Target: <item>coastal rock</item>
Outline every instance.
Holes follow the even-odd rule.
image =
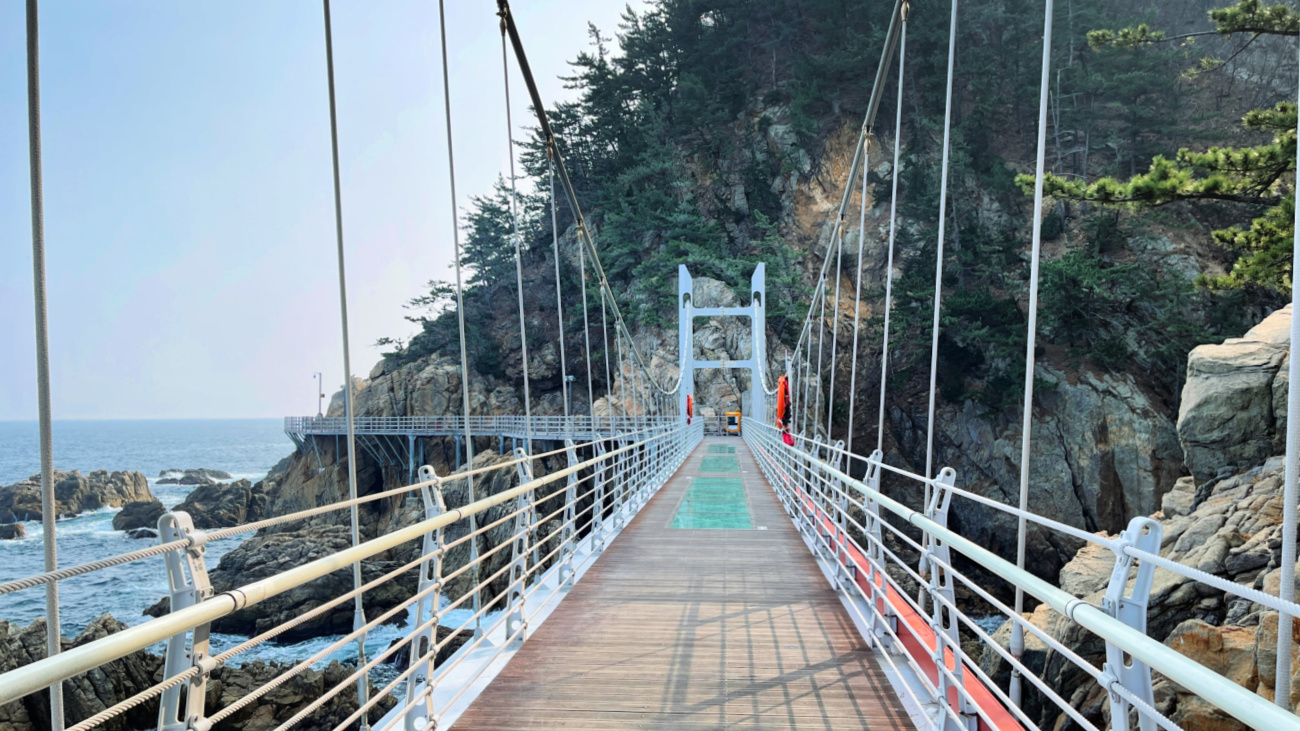
[[[188,477],[195,479],[206,478],[210,480],[226,480],[233,479],[232,475],[225,471],[208,468],[196,468],[183,470],[172,468],[160,472],[159,478],[173,478],[178,479]],[[181,484],[191,484],[193,483],[182,482]]]
[[[155,539],[159,537],[159,532],[155,529],[143,527],[125,531],[128,538],[135,539]]]
[[[133,531],[137,529],[151,529],[156,528],[159,518],[167,511],[162,503],[156,500],[134,501],[126,504],[118,514],[114,516],[112,523],[114,530]]]
[[[172,509],[190,514],[196,528],[208,530],[233,526],[262,519],[266,515],[267,497],[264,484],[260,482],[255,485],[244,478],[229,484],[217,483],[202,486],[191,492],[183,502]]]
[[[215,592],[222,592],[271,576],[338,552],[351,546],[349,530],[342,525],[315,525],[297,530],[255,536],[225,555],[210,575]],[[252,635],[294,618],[353,588],[351,569],[342,569],[324,577],[285,592],[214,622],[212,631],[231,634]],[[338,634],[352,631],[352,603],[348,602],[333,611],[298,626],[280,636],[282,641],[293,642],[325,634]],[[374,617],[414,593],[416,578],[414,573],[409,572],[398,580],[388,582],[364,594],[367,616]],[[363,582],[375,579],[399,565],[391,561],[362,561]],[[164,599],[145,612],[152,616],[160,616],[168,612],[168,600]],[[403,613],[393,621],[406,617]]]
[[[149,687],[162,678],[163,659],[158,655],[141,650],[64,682],[65,717],[67,724],[75,724]],[[329,689],[342,683],[354,668],[335,661],[322,670],[305,670],[274,690],[213,727],[215,731],[270,731],[296,714]],[[216,713],[291,668],[291,664],[254,660],[239,667],[224,666],[213,669],[206,689],[206,713]],[[19,668],[45,657],[45,620],[38,620],[23,628],[0,620],[0,673]],[[0,728],[4,731],[49,731],[48,695],[36,692],[16,702],[0,706]],[[294,728],[322,731],[332,729],[358,709],[355,683],[347,683],[342,691]],[[154,698],[97,727],[111,731],[151,728],[157,723],[158,703]],[[62,639],[64,651],[81,646],[127,628],[110,615],[102,615],[73,640]],[[392,697],[385,697],[367,715],[372,724],[396,703]]]
[[[1177,425],[1187,464],[1199,484],[1211,479],[1225,471],[1238,471],[1258,465],[1275,452],[1285,431],[1285,377],[1291,313],[1290,305],[1274,313],[1240,338],[1230,338],[1219,344],[1202,345],[1191,351],[1188,360],[1188,376],[1183,389]],[[1279,372],[1283,374],[1281,389],[1277,383]]]
[[[65,718],[69,724],[81,721],[151,686],[162,667],[161,657],[140,650],[64,682]],[[42,618],[24,628],[0,620],[0,672],[12,670],[44,658],[46,626]],[[0,708],[0,727],[17,731],[45,731],[49,729],[48,695],[44,693],[36,693]],[[157,719],[157,705],[144,704],[131,710],[99,727],[111,731],[128,731],[153,725]],[[62,639],[62,647],[66,651],[122,630],[127,626],[108,615],[102,615],[73,640]]]
[[[54,476],[57,513],[60,517],[76,515],[87,511],[120,506],[130,502],[153,500],[145,475],[138,472],[110,472],[99,470],[83,476],[79,471],[65,472],[55,470]],[[0,522],[36,521],[42,518],[39,474],[28,479],[0,489]]]
[[[0,525],[0,540],[12,540],[25,538],[27,534],[25,526],[21,523],[13,523]]]
[[[1214,482],[1202,501],[1191,512],[1164,515],[1161,556],[1276,595],[1278,586],[1281,535],[1283,459],[1275,456],[1260,466]],[[1274,683],[1272,648],[1276,645],[1277,613],[1168,571],[1157,571],[1148,608],[1148,635],[1270,699]],[[1089,603],[1100,605],[1115,560],[1112,552],[1105,547],[1088,544],[1061,571],[1061,587]],[[1164,680],[1164,689],[1155,693],[1161,711],[1188,728],[1242,729],[1246,727]],[[1105,644],[1082,627],[1042,605],[1029,615],[1030,621],[1088,661],[1098,665],[1104,660]],[[1026,654],[1055,691],[1070,699],[1077,688],[1096,685],[1067,659],[1026,637],[1037,655]],[[1035,693],[1028,693],[1031,715],[1044,729],[1056,723],[1058,710]],[[983,667],[995,677],[1006,677],[1010,668],[994,653],[984,653]],[[1293,668],[1294,699],[1300,703],[1300,661],[1299,657]],[[1005,648],[1010,635],[1010,622],[1004,624],[995,637]],[[1095,722],[1103,724],[1106,703],[1097,704]],[[1300,643],[1300,624],[1293,629]]]

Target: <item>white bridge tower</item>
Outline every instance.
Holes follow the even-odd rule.
[[[766,367],[765,310],[766,301],[765,280],[765,264],[758,263],[751,278],[751,299],[748,306],[736,307],[696,307],[693,298],[693,280],[686,266],[679,264],[679,286],[678,301],[679,323],[679,349],[682,373],[679,392],[680,414],[686,414],[686,399],[694,394],[694,373],[697,369],[720,368],[749,368],[751,375],[749,407],[742,406],[743,415],[762,421],[766,419],[766,398],[762,369]],[[695,317],[750,317],[752,347],[748,359],[712,361],[694,359],[693,332]]]

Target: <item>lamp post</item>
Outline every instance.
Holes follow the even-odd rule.
[[[313,374],[317,381],[318,403],[318,418],[323,417],[323,400],[324,396],[323,389],[323,376],[321,372],[316,372]]]

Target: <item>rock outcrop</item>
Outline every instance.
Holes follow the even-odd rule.
[[[126,504],[120,512],[113,518],[112,525],[115,530],[132,531],[143,529],[156,529],[159,519],[166,511],[161,501],[155,500],[134,501]]]
[[[25,538],[27,534],[25,526],[21,523],[13,523],[0,525],[0,540],[13,540]]]
[[[163,680],[163,659],[154,654],[140,650],[63,683],[66,722],[73,725]],[[353,667],[334,662],[322,670],[305,670],[280,687],[213,727],[216,731],[271,731],[352,673]],[[207,686],[206,709],[209,714],[216,713],[293,666],[257,660],[238,667],[220,666],[212,672]],[[45,621],[38,620],[23,628],[0,620],[0,673],[15,669],[45,658]],[[0,707],[0,728],[4,731],[49,731],[48,694],[36,693]],[[348,683],[344,690],[295,727],[315,731],[332,729],[358,709],[355,683]],[[152,699],[97,727],[111,731],[151,728],[157,723],[158,701]],[[73,640],[63,639],[63,650],[81,646],[127,628],[108,614],[95,620]],[[386,696],[369,714],[370,722],[377,722],[396,701]]]
[[[1229,339],[1220,344],[1202,345],[1191,351],[1178,419],[1178,431],[1190,470],[1200,484],[1225,472],[1229,473],[1254,467],[1281,450],[1286,428],[1286,405],[1289,333],[1291,318],[1290,305],[1274,313],[1240,338]]]
[[[1219,346],[1201,346],[1191,354],[1178,433],[1196,475],[1177,480],[1154,513],[1164,527],[1160,556],[1276,596],[1280,582],[1284,467],[1275,438],[1279,419],[1274,404],[1285,402],[1285,389],[1274,399],[1288,344],[1289,312],[1279,312],[1240,339],[1231,339]],[[1147,634],[1269,700],[1274,693],[1278,614],[1263,606],[1168,571],[1157,570],[1149,602]],[[1109,712],[1104,691],[1069,661],[1027,633],[1024,662],[1073,705],[1102,727]],[[1160,711],[1187,729],[1245,730],[1245,726],[1167,680],[1157,677],[1155,698]],[[1060,572],[1060,587],[1090,603],[1100,605],[1115,559],[1107,547],[1088,544]],[[1105,644],[1087,630],[1042,605],[1028,616],[1029,620],[1090,663],[1101,666]],[[1028,692],[1026,709],[1042,728],[1054,727],[1064,716],[1035,692]],[[983,666],[997,678],[1006,678],[1010,668],[993,652],[984,653]],[[1292,704],[1300,703],[1300,659],[1292,663]],[[994,636],[1006,647],[1010,634],[1009,621]],[[1289,628],[1300,642],[1300,623]]]
[[[175,506],[172,510],[188,512],[197,528],[206,530],[229,527],[261,519],[266,516],[267,499],[265,483],[261,482],[254,484],[244,478],[231,483],[215,483],[201,486],[191,492],[182,503]]]
[[[180,470],[175,468],[161,471],[159,475],[158,484],[204,485],[214,483],[218,481],[233,479],[232,475],[225,471],[206,468],[199,468]]]
[[[79,471],[65,472],[55,470],[54,476],[58,517],[70,516],[103,508],[118,507],[130,502],[154,499],[146,479],[140,472],[108,472],[100,469],[83,476]],[[39,474],[28,479],[0,489],[0,522],[36,521],[42,518]]]

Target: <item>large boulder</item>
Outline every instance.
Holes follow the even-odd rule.
[[[1184,513],[1190,481],[1170,493],[1179,510],[1172,514],[1156,513],[1164,528],[1161,556],[1276,596],[1280,574],[1283,459],[1275,456],[1260,466],[1213,482],[1194,508]],[[1258,694],[1271,698],[1275,684],[1273,647],[1277,644],[1277,612],[1167,571],[1156,571],[1148,609],[1148,635]],[[1027,635],[1024,661],[1059,693],[1104,728],[1108,707],[1095,683],[1064,657]],[[1114,554],[1105,547],[1088,544],[1061,570],[1060,587],[1090,603],[1100,606],[1114,563]],[[1157,683],[1156,701],[1161,711],[1186,728],[1212,728],[1244,731],[1246,727],[1164,679]],[[1044,605],[1027,615],[1031,622],[1096,666],[1104,661],[1105,645],[1098,637]],[[1059,720],[1057,708],[1030,690],[1025,708],[1042,728],[1053,727]],[[1011,669],[993,652],[983,655],[984,669],[996,678],[1005,678]],[[1300,702],[1300,659],[1293,663],[1293,702]],[[994,636],[1006,648],[1010,635],[1009,621]],[[1300,624],[1292,628],[1300,641]]]
[[[158,520],[167,511],[160,500],[155,500],[134,501],[126,504],[118,514],[114,516],[112,523],[114,530],[129,531],[140,529],[153,529],[157,527]]]
[[[104,508],[119,507],[130,502],[154,499],[145,476],[138,472],[111,472],[100,470],[83,475],[78,471],[64,472],[55,470],[54,475],[57,515],[61,517]],[[40,476],[36,475],[7,487],[0,487],[0,522],[36,521],[42,519]]]
[[[162,668],[162,658],[147,652],[138,651],[63,682],[66,721],[70,724],[79,722],[153,685]],[[15,669],[45,658],[46,624],[42,618],[24,628],[0,620],[0,673]],[[47,731],[49,727],[48,695],[42,692],[30,695],[17,702],[0,706],[0,728],[16,731]],[[98,727],[112,731],[128,731],[153,725],[157,719],[157,703],[139,706]],[[65,651],[88,643],[124,629],[126,625],[104,614],[94,621],[73,640],[63,639],[62,646]]]
[[[1230,473],[1256,466],[1278,451],[1285,433],[1285,413],[1289,336],[1292,309],[1288,306],[1274,313],[1240,338],[1227,339],[1221,344],[1201,345],[1189,354],[1187,379],[1183,389],[1177,425],[1187,464],[1199,484],[1226,472]]]
[[[230,527],[259,520],[266,516],[267,498],[264,482],[253,484],[244,478],[229,484],[217,483],[202,486],[191,492],[183,502],[172,509],[190,514],[196,528],[211,529]]]

